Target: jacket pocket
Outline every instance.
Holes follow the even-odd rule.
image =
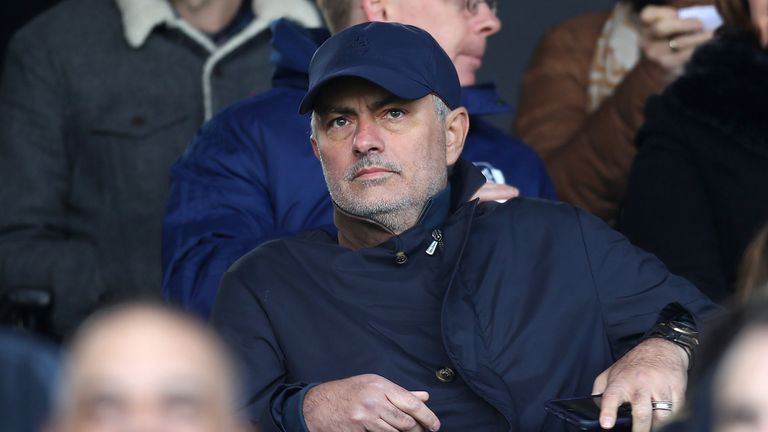
[[[80,201],[90,200],[88,204],[98,216],[99,224],[96,236],[101,253],[100,259],[105,281],[113,292],[128,292],[138,289],[159,289],[160,273],[160,241],[162,220],[170,182],[170,168],[191,140],[198,125],[189,113],[169,112],[165,115],[154,112],[150,115],[122,115],[124,111],[93,120],[87,128],[74,169],[73,188],[86,193],[78,197]]]
[[[116,210],[129,210],[148,205],[159,205],[158,200],[164,200],[169,186],[170,167],[191,140],[196,126],[189,123],[187,113],[169,112],[165,114],[154,112],[150,114],[138,114],[116,115],[101,118],[88,129],[89,146],[97,165],[99,181],[107,205]]]

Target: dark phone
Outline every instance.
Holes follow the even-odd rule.
[[[587,431],[597,431],[604,430],[600,427],[599,418],[601,402],[601,394],[588,397],[550,400],[545,405],[545,409],[550,413],[575,426],[580,430]],[[629,404],[624,404],[619,407],[616,423],[612,431],[630,431],[632,422],[631,415],[631,408]]]

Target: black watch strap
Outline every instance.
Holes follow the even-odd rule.
[[[684,349],[689,357],[689,371],[693,366],[697,349],[699,344],[699,334],[695,320],[690,311],[677,302],[673,302],[666,305],[660,312],[656,323],[645,335],[642,340],[650,338],[662,338],[674,343]]]

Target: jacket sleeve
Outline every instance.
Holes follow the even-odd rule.
[[[243,281],[236,272],[229,271],[223,275],[211,323],[234,351],[242,368],[244,404],[248,415],[253,422],[263,421],[269,413],[270,397],[279,389],[288,393],[296,392],[294,387],[281,386],[285,380],[284,355],[273,331],[271,323],[254,286],[257,281]]]
[[[647,109],[648,120],[638,136],[639,151],[630,178],[626,205],[622,216],[621,229],[632,242],[656,255],[674,272],[686,277],[714,299],[723,300],[729,293],[718,244],[712,204],[703,184],[688,146],[689,140],[685,135],[684,120],[662,96],[651,100]]]
[[[263,157],[250,140],[259,139],[258,134],[238,129],[227,115],[228,111],[223,111],[203,126],[188,149],[172,169],[172,184],[163,229],[163,292],[166,298],[206,318],[210,315],[221,276],[238,258],[265,241],[279,237],[284,233],[276,232],[271,201],[264,178],[266,170]]]
[[[655,324],[666,307],[676,303],[689,312],[698,326],[719,308],[688,281],[670,273],[658,259],[634,246],[624,237],[593,216],[582,210],[577,210],[585,251],[599,301],[608,338],[615,358],[619,357],[634,346],[645,333]]]
[[[65,139],[68,128],[65,113],[68,87],[62,78],[64,74],[56,60],[58,55],[45,41],[45,35],[32,34],[22,29],[9,45],[0,87],[0,199],[0,292],[20,287],[47,290],[53,294],[52,324],[57,333],[67,333],[97,301],[104,289],[94,245],[91,241],[71,229],[68,219],[76,210],[67,204],[70,191],[71,173]]]
[[[593,112],[588,111],[589,70],[599,33],[588,17],[567,22],[553,29],[543,37],[522,80],[521,96],[515,127],[518,136],[533,147],[543,158],[553,181],[559,198],[590,211],[605,220],[613,222],[624,194],[626,181],[635,152],[633,141],[635,133],[643,121],[643,108],[647,97],[663,89],[663,70],[649,60],[642,59],[625,77],[612,94]],[[600,29],[605,19],[598,21]]]

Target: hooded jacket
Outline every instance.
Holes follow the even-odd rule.
[[[635,243],[658,256],[672,271],[689,279],[713,299],[720,302],[732,294],[736,286],[740,261],[749,242],[768,221],[768,89],[768,53],[753,36],[723,34],[701,48],[695,53],[684,74],[661,95],[650,100],[646,112],[647,122],[637,135],[639,152],[633,167],[621,229]]]
[[[213,323],[241,356],[247,373],[245,395],[251,417],[257,420],[269,406],[279,427],[295,430],[287,421],[298,416],[302,405],[288,403],[308,385],[368,373],[380,375],[408,389],[427,389],[438,400],[443,385],[434,374],[439,367],[449,366],[479,396],[504,416],[511,431],[565,431],[565,424],[545,413],[544,404],[548,399],[590,395],[594,378],[637,343],[669,304],[678,303],[698,320],[715,306],[690,283],[670,273],[655,257],[638,249],[598,219],[567,204],[522,197],[502,204],[467,201],[485,180],[475,166],[459,160],[450,179],[451,206],[441,226],[441,244],[432,255],[427,251],[434,239],[432,226],[424,222],[375,246],[351,249],[343,245],[352,226],[339,225],[339,236],[327,230],[311,230],[294,237],[265,243],[239,260],[223,278],[213,315]],[[387,313],[378,317],[370,311],[403,309],[389,291],[443,291],[440,319],[442,346],[451,364],[432,365],[412,356],[419,348],[410,346],[404,332],[387,331]],[[407,362],[422,373],[402,375],[395,365]],[[430,220],[430,205],[421,221]],[[451,424],[443,424],[442,430],[451,431]],[[390,342],[382,348],[382,338]]]
[[[329,35],[326,30],[305,30],[282,19],[273,24],[273,60],[276,66],[272,90],[250,98],[221,112],[205,125],[180,160],[175,164],[172,174],[172,187],[163,233],[164,295],[172,301],[207,317],[212,307],[220,277],[235,260],[265,241],[332,223],[332,206],[320,165],[313,154],[310,143],[310,116],[297,114],[299,104],[307,89],[309,62],[315,50]],[[488,180],[517,186],[523,196],[554,198],[554,191],[542,162],[530,148],[479,119],[480,115],[502,112],[510,108],[499,102],[492,84],[463,89],[462,101],[470,113],[470,130],[462,156],[480,166]]]
[[[8,48],[0,92],[0,265],[0,291],[22,288],[48,289],[53,295],[53,322],[56,332],[63,333],[75,326],[90,309],[110,297],[159,296],[161,285],[161,228],[168,188],[169,170],[209,114],[267,86],[270,71],[268,47],[269,23],[280,16],[289,16],[315,26],[320,18],[308,0],[284,0],[273,2],[244,0],[256,17],[220,46],[176,15],[167,0],[66,0],[37,17],[16,34]]]

